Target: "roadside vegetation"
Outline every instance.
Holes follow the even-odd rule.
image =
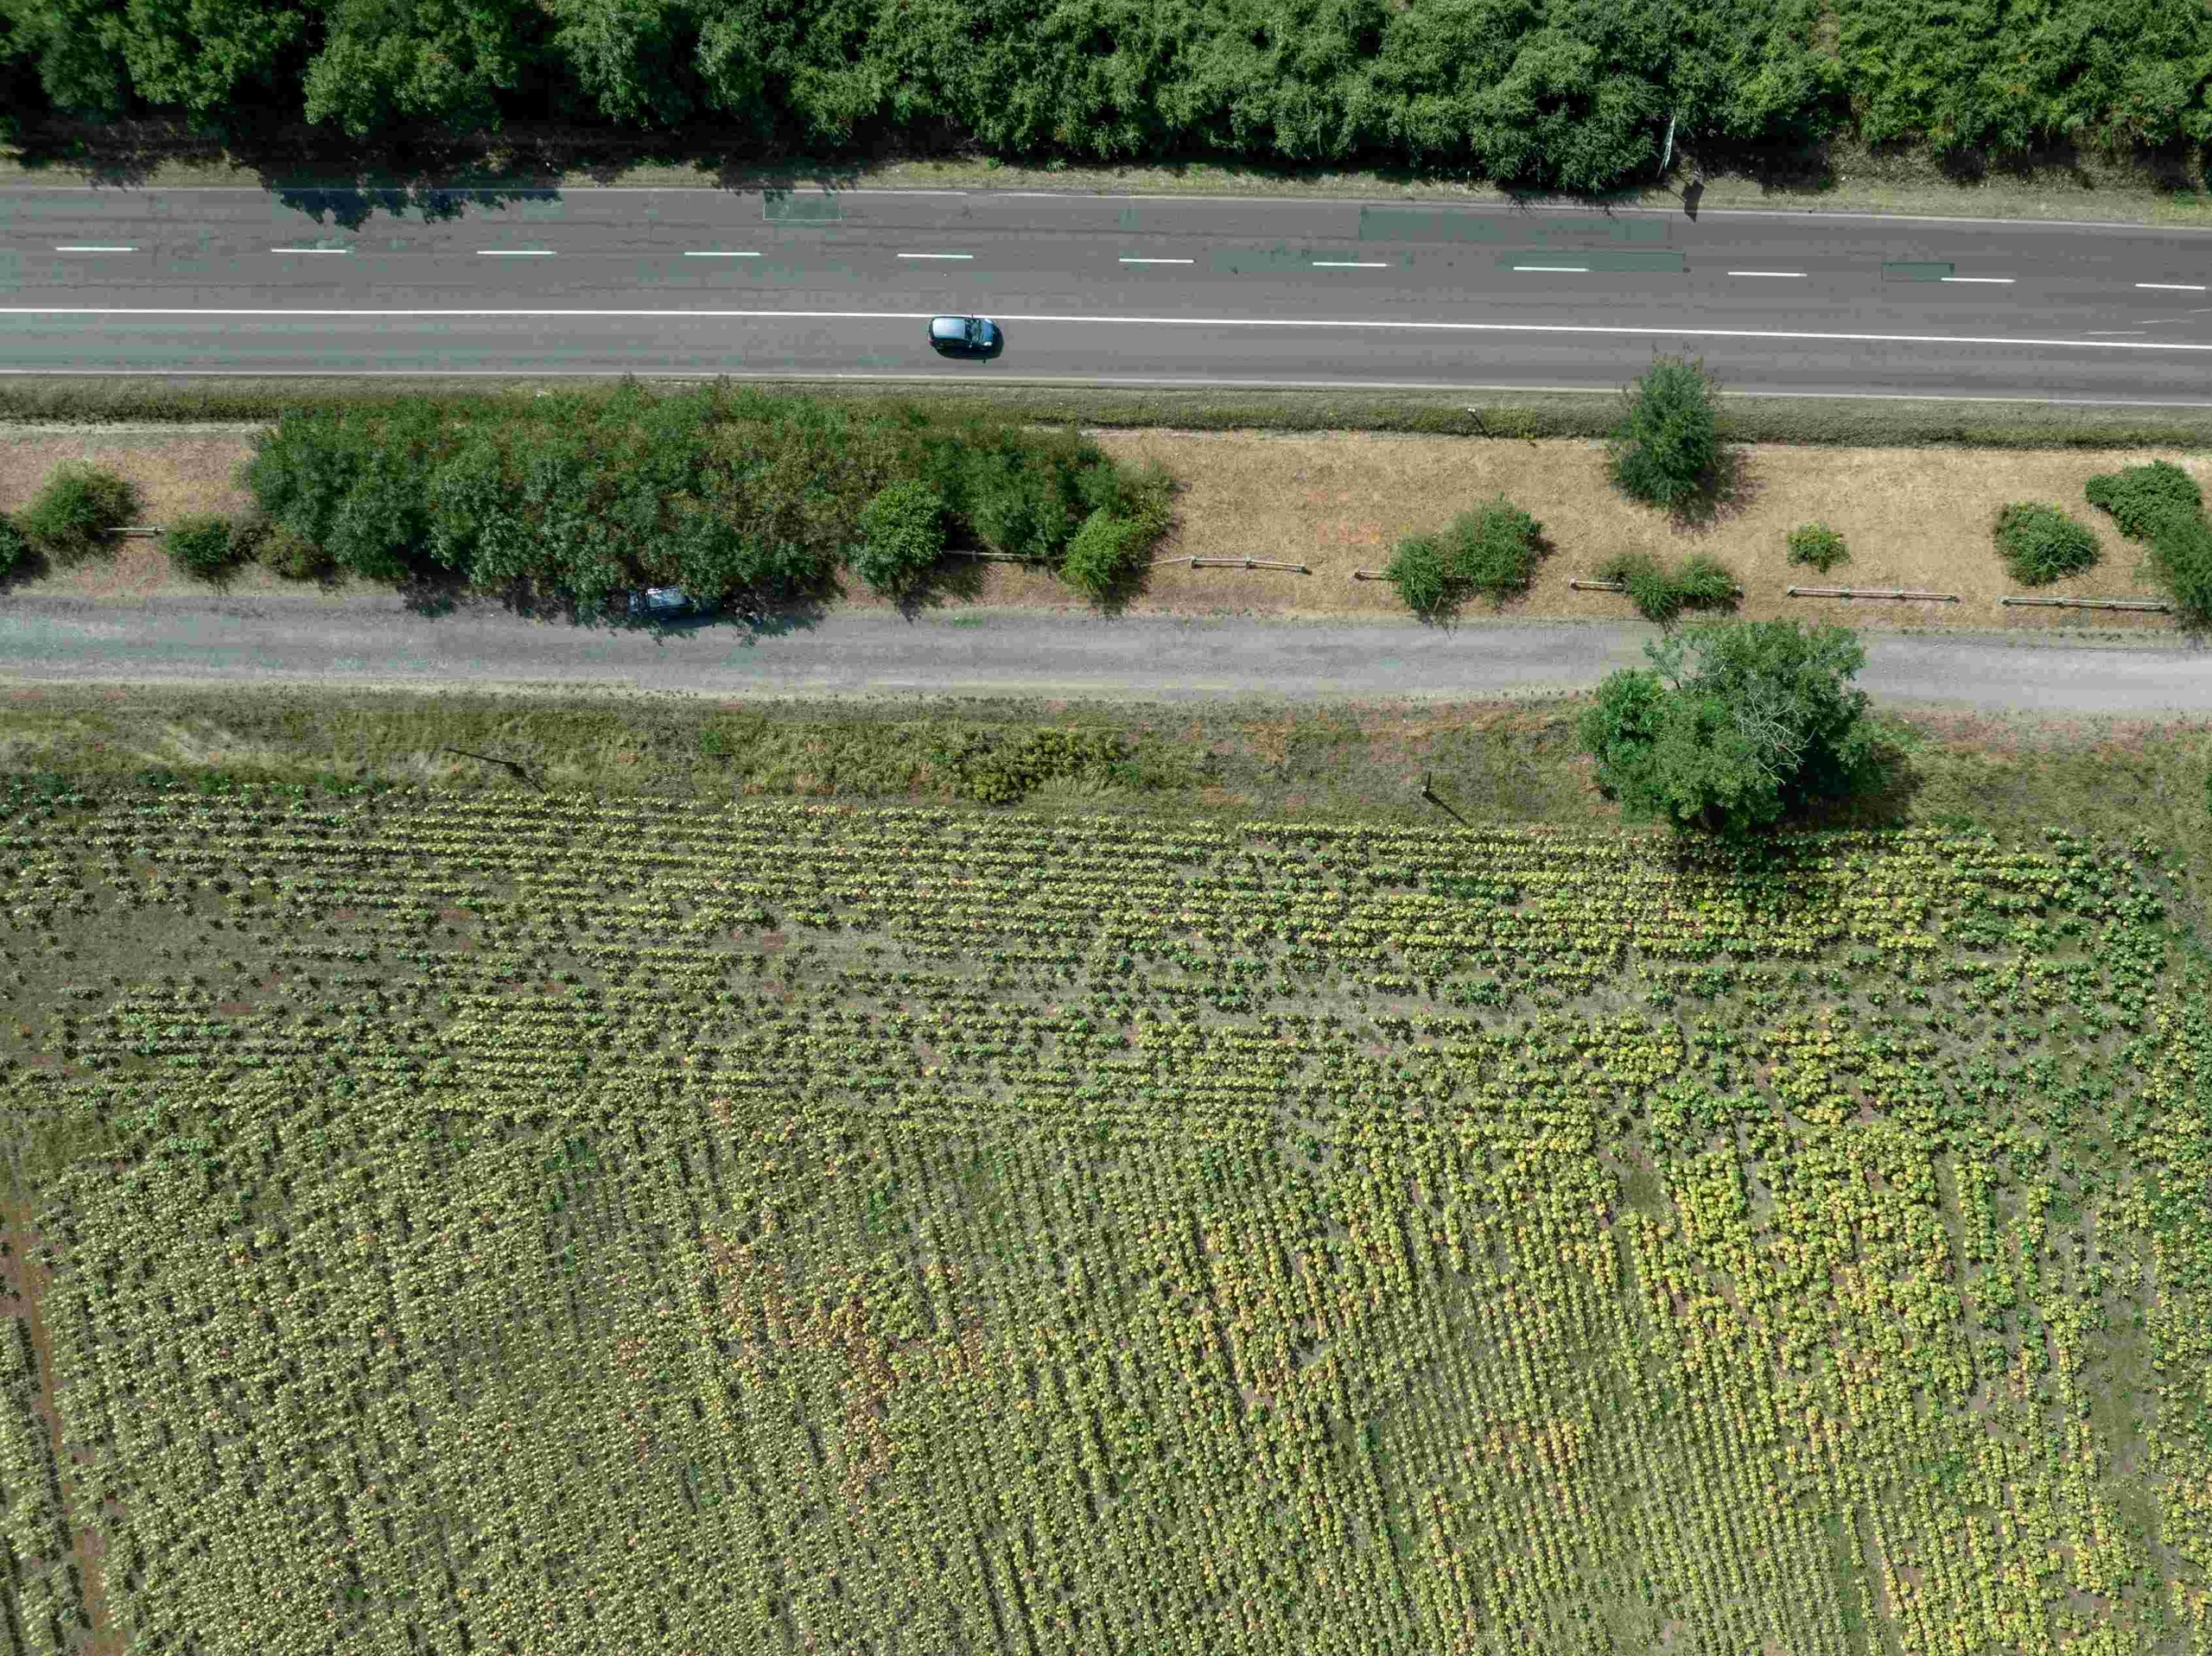
[[[1657,820],[1680,828],[1741,837],[1817,804],[1833,803],[1872,788],[1879,779],[1877,732],[1867,716],[1868,697],[1849,682],[1865,665],[1865,651],[1853,632],[1831,625],[1805,630],[1792,621],[1744,624],[1706,623],[1645,648],[1653,667],[1615,673],[1604,682],[1578,727],[1584,746],[1595,762],[1598,785],[1632,820]]]
[[[1485,598],[1495,609],[1529,591],[1538,561],[1547,550],[1541,523],[1501,495],[1476,508],[1459,514],[1444,532],[1409,536],[1400,542],[1383,572],[1410,611],[1425,622],[1448,621],[1471,598]]]
[[[2014,580],[2025,587],[2044,586],[2082,572],[2096,564],[2101,555],[2095,535],[2058,507],[2039,503],[2017,503],[2000,509],[1993,531],[1999,553]]]
[[[2212,627],[2212,528],[2205,522],[2201,487],[2190,474],[2168,462],[2156,462],[2092,478],[2085,489],[2089,503],[2109,512],[2125,536],[2147,546],[2149,568],[2171,593],[2183,624],[2198,631]]]
[[[1166,523],[1170,481],[1161,472],[1126,473],[1084,438],[978,415],[947,415],[910,405],[871,412],[724,386],[661,395],[632,385],[616,395],[290,412],[259,438],[242,474],[266,526],[262,555],[290,574],[332,568],[378,582],[475,588],[524,605],[596,614],[628,587],[672,585],[706,602],[756,610],[824,598],[847,565],[876,589],[906,597],[918,589],[949,543],[1058,570],[1092,597],[1133,573]]]
[[[1144,0],[1120,10],[1087,3],[1036,14],[993,0],[853,11],[821,0],[551,0],[537,7],[467,2],[392,8],[357,0],[168,6],[118,0],[0,0],[0,121],[26,136],[50,124],[170,115],[247,150],[302,128],[323,145],[391,149],[531,119],[652,145],[664,154],[863,155],[896,147],[1052,164],[1192,158],[1466,174],[1517,188],[1615,189],[1655,173],[1668,143],[1786,162],[1835,139],[1986,161],[2062,141],[2091,151],[2177,155],[2211,137],[2212,22],[2200,10],[2144,0],[2061,0],[2040,11],[1933,12],[1894,0],[1842,0],[1828,9],[1715,0],[1691,10],[1475,10],[1380,0],[1231,6],[1224,0]]]

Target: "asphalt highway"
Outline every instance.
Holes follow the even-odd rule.
[[[838,376],[1167,384],[1600,388],[1618,385],[1659,350],[1698,353],[1737,390],[2212,405],[2212,232],[1793,213],[1535,210],[1351,201],[1116,197],[989,191],[805,193],[626,189],[397,193],[0,187],[0,372]],[[996,361],[946,362],[925,346],[925,320],[943,312],[992,315],[1007,337]]]
[[[664,629],[593,627],[522,619],[486,603],[438,617],[414,614],[392,596],[184,598],[119,602],[21,594],[0,611],[0,682],[312,683],[321,688],[407,686],[427,689],[531,686],[574,691],[676,691],[731,696],[1025,695],[1102,699],[1479,700],[1586,689],[1618,667],[1642,664],[1650,627],[1476,623],[1444,631],[1406,622],[1318,623],[1090,617],[964,610],[925,612],[912,621],[882,612],[840,612],[777,631],[720,622]],[[1868,634],[1864,686],[1884,703],[2070,715],[2212,714],[2212,650],[2164,644],[2105,648],[1957,637]]]

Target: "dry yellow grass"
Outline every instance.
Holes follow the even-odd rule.
[[[1097,434],[1106,450],[1132,463],[1157,458],[1182,479],[1175,530],[1162,553],[1305,562],[1313,574],[1160,566],[1131,613],[1316,617],[1402,612],[1388,584],[1351,581],[1354,568],[1380,568],[1400,536],[1442,527],[1456,511],[1501,492],[1539,518],[1554,549],[1531,593],[1503,612],[1512,616],[1609,619],[1630,614],[1624,598],[1568,590],[1569,578],[1591,576],[1611,552],[1637,549],[1670,557],[1700,549],[1723,560],[1746,590],[1742,616],[1833,619],[1872,625],[2165,627],[2161,615],[2002,608],[1999,598],[2018,592],[1995,556],[1989,530],[2003,504],[2030,499],[2059,504],[2099,535],[2105,560],[2089,573],[2044,590],[2051,596],[2132,595],[2147,593],[2139,552],[2083,500],[2082,485],[2095,473],[2164,457],[2212,482],[2212,458],[2179,454],[1760,447],[1742,451],[1742,495],[1707,527],[1685,529],[1620,497],[1608,484],[1599,445],[1360,434],[1200,433],[1151,430]],[[243,429],[22,430],[0,440],[0,511],[24,504],[55,463],[77,459],[107,465],[140,485],[149,523],[189,511],[238,510],[245,501],[230,479],[250,441]],[[125,542],[114,559],[41,577],[41,589],[122,597],[203,589],[173,574],[156,542]],[[1072,594],[1052,577],[1002,565],[983,565],[959,603],[1078,609]],[[1825,577],[1786,561],[1785,536],[1796,523],[1825,520],[1847,536],[1853,561]],[[1918,588],[1957,593],[1957,604],[1788,599],[1790,584]],[[261,571],[245,571],[235,584],[246,591],[276,584]],[[849,603],[874,606],[861,588]]]

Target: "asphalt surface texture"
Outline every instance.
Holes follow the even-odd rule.
[[[1246,619],[1189,620],[966,611],[855,612],[757,626],[727,619],[662,626],[594,626],[529,619],[479,603],[437,616],[413,612],[395,597],[166,599],[132,603],[22,595],[0,612],[0,682],[314,684],[317,686],[687,692],[729,696],[1028,695],[1075,699],[1481,700],[1586,690],[1614,669],[1641,664],[1652,627],[1476,622],[1443,630],[1407,622],[1312,623]],[[1881,703],[2065,715],[2212,714],[2212,650],[2180,645],[2102,647],[1963,637],[1869,634],[1863,684]]]
[[[1793,213],[1533,209],[1359,201],[1145,198],[986,190],[798,193],[638,189],[381,191],[0,187],[0,372],[800,376],[1137,384],[1594,389],[1616,387],[1661,351],[1696,353],[1736,390],[2212,405],[2212,231]],[[925,341],[934,314],[989,314],[1007,342],[993,361],[940,359]]]

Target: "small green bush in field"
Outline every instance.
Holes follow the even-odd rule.
[[[0,515],[0,579],[3,579],[15,572],[29,555],[30,549],[29,539],[11,518]]]
[[[58,562],[69,563],[91,555],[112,551],[111,530],[131,522],[138,508],[137,492],[134,485],[111,473],[79,463],[57,466],[33,503],[21,516],[19,523],[35,546]]]
[[[262,564],[283,579],[296,581],[321,581],[331,576],[335,568],[333,559],[319,545],[279,523],[271,525],[259,541],[254,555]]]
[[[1442,536],[1417,533],[1400,541],[1383,572],[1409,610],[1426,622],[1446,618],[1456,606],[1457,584],[1452,576],[1449,550]]]
[[[238,560],[239,550],[232,523],[220,516],[192,516],[174,522],[163,533],[163,546],[175,568],[200,580],[219,580]]]
[[[891,484],[874,495],[860,514],[861,542],[852,560],[855,569],[874,590],[889,596],[900,597],[914,590],[943,553],[946,540],[942,496],[927,484],[909,480]]]
[[[1999,515],[1993,533],[1999,552],[2015,580],[2025,586],[2045,585],[2093,567],[2099,561],[2099,546],[2094,533],[2055,506],[2031,502],[2005,505]]]
[[[1107,596],[1133,572],[1152,537],[1148,526],[1103,508],[1093,511],[1069,542],[1061,567],[1061,578],[1094,601]]]
[[[1541,548],[1541,524],[1501,495],[1475,509],[1458,515],[1448,531],[1446,561],[1451,579],[1465,592],[1480,593],[1496,605],[1524,593],[1531,584]]]
[[[1672,579],[1685,607],[1703,610],[1732,609],[1738,600],[1737,584],[1727,568],[1710,555],[1701,552],[1690,554],[1676,569]]]
[[[1673,622],[1686,609],[1729,609],[1737,602],[1737,586],[1728,569],[1708,554],[1694,553],[1671,568],[1649,552],[1618,553],[1600,567],[1600,579],[1622,582],[1632,604],[1645,619],[1662,625]]]
[[[1788,554],[1790,562],[1808,566],[1823,574],[1851,559],[1843,536],[1823,522],[1804,523],[1789,533]]]
[[[2084,491],[2089,503],[2111,513],[2122,534],[2134,541],[2150,540],[2164,523],[2174,518],[2196,518],[2202,512],[2202,497],[2200,486],[2187,472],[2166,461],[2157,461],[2089,478]]]

